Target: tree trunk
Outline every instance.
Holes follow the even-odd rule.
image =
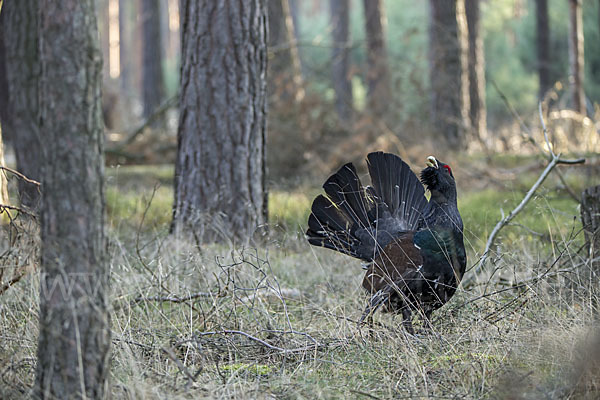
[[[267,196],[265,180],[266,88],[265,76],[267,63],[266,40],[267,18],[265,0],[238,1],[183,0],[181,4],[182,54],[180,112],[175,180],[175,198],[172,230],[176,233],[187,231],[202,239],[215,240],[218,236],[232,238],[247,238],[267,220]]]
[[[41,261],[38,357],[35,398],[52,399],[92,398],[99,399],[106,397],[109,366],[110,330],[108,303],[109,268],[106,258],[106,239],[104,229],[103,146],[103,132],[101,112],[102,54],[99,47],[94,0],[42,0],[39,5],[40,23],[40,57],[42,68],[40,84],[40,123],[41,139],[44,151],[44,166],[42,170]]]
[[[96,1],[98,20],[98,27],[104,64],[103,62],[103,81],[107,83],[110,79],[110,38],[109,31],[110,27],[109,4],[109,0],[98,0]]]
[[[6,55],[4,43],[4,36],[3,31],[5,22],[5,18],[2,12],[2,0],[0,0],[0,167],[6,167],[4,156],[4,142],[2,132],[2,126],[6,123],[8,116],[8,106],[9,102],[8,95],[8,83],[6,75]],[[5,171],[0,170],[0,204],[5,205],[9,205],[8,186],[7,176]],[[0,224],[4,223],[7,219],[7,214],[0,213]]]
[[[172,26],[171,21],[177,21],[179,17],[179,0],[168,0],[169,18],[168,25],[169,41],[169,52],[167,55],[168,59],[177,57],[179,53],[179,29],[176,29],[177,27],[175,23]]]
[[[346,122],[351,122],[353,111],[353,103],[352,84],[350,74],[350,54],[349,50],[350,40],[349,24],[350,6],[349,0],[330,0],[330,11],[333,43],[332,52],[332,79],[335,96],[335,105],[336,111],[340,120]]]
[[[133,5],[131,0],[119,0],[119,48],[120,70],[120,84],[123,97],[130,97],[133,88],[132,77],[132,71],[133,67],[131,49],[132,51],[132,17]]]
[[[547,0],[536,0],[536,30],[538,74],[539,80],[539,96],[540,100],[543,100],[547,92],[552,86],[552,80],[550,72],[551,63],[550,48],[550,35],[549,24],[548,5]]]
[[[582,194],[581,209],[581,216],[586,242],[588,245],[589,253],[592,259],[600,257],[600,186],[596,186],[585,189]],[[600,269],[595,272],[600,278]],[[598,261],[594,264],[600,266],[600,261]]]
[[[39,57],[38,22],[38,1],[34,0],[9,1],[3,8],[2,15],[3,22],[2,27],[5,43],[6,59],[6,79],[8,83],[7,94],[9,100],[3,128],[5,136],[9,138],[15,151],[17,170],[29,178],[39,181],[41,173],[41,156],[39,121],[39,89],[38,85],[41,72]],[[23,180],[18,180],[18,187],[21,205],[34,210],[39,206],[40,197],[39,188]]]
[[[571,86],[572,100],[572,106],[575,111],[585,115],[586,111],[585,94],[583,89],[584,71],[584,39],[581,0],[569,0],[569,78]]]
[[[456,150],[465,147],[465,132],[469,126],[468,121],[469,110],[466,51],[466,25],[464,21],[464,5],[463,0],[450,1],[446,0],[430,0],[429,60],[431,100],[431,119],[434,131],[444,137],[449,147]]]
[[[476,138],[485,143],[487,139],[487,122],[485,94],[485,64],[483,47],[483,43],[480,32],[480,0],[465,0],[465,7],[468,32],[468,71],[469,93],[469,113],[470,125]]]
[[[142,44],[142,88],[143,114],[145,118],[148,118],[164,100],[165,94],[164,80],[162,66],[163,57],[160,21],[160,0],[141,0],[141,8],[140,8],[143,37]],[[162,127],[164,124],[164,119],[160,118],[154,127]]]
[[[294,29],[294,39],[297,44],[300,40],[300,28],[301,30],[300,21],[301,11],[300,11],[302,0],[289,0],[288,2],[293,25]],[[304,77],[306,74],[306,67],[303,61],[303,57],[301,49],[299,46],[296,46],[298,57],[298,62],[300,66],[300,72],[302,81],[304,81]]]
[[[384,27],[384,13],[381,0],[363,0],[366,26],[367,52],[367,91],[368,105],[369,109],[374,116],[381,117],[385,115],[388,110],[392,98],[390,85],[391,83],[388,64],[387,48],[385,40]]]
[[[299,59],[298,50],[295,40],[295,28],[292,19],[288,0],[268,0],[269,36],[269,49],[270,53],[269,66],[269,95],[275,95],[279,98],[286,99],[292,99],[297,102],[302,99],[304,94],[302,87],[302,78]]]
[[[5,41],[3,32],[6,21],[5,13],[2,13],[0,8],[0,126],[7,123],[9,113],[8,109],[9,105],[8,80],[6,74],[7,61],[6,58]]]

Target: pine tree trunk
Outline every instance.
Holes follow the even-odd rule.
[[[3,34],[6,19],[5,14],[7,13],[2,13],[0,9],[0,125],[7,123],[8,116],[9,114],[8,109],[9,103],[8,82],[6,74],[6,63],[7,65],[6,55],[4,33]]]
[[[367,50],[367,96],[369,109],[374,116],[381,117],[387,113],[392,99],[390,74],[388,65],[387,46],[385,41],[384,24],[384,12],[381,0],[363,0],[366,28]]]
[[[581,209],[581,217],[585,235],[585,239],[588,244],[589,253],[592,259],[600,257],[600,186],[596,186],[585,189],[582,194]],[[593,263],[600,268],[600,261]],[[600,277],[600,269],[596,271],[597,276]]]
[[[143,38],[142,43],[142,90],[143,112],[144,117],[149,117],[164,100],[165,94],[164,80],[162,66],[163,57],[160,21],[160,0],[141,0],[140,9]],[[164,125],[164,120],[161,119],[153,126],[160,127]]]
[[[39,5],[40,21],[40,58],[43,72],[40,83],[40,137],[44,151],[44,166],[42,170],[41,259],[39,333],[37,372],[34,397],[44,399],[105,398],[109,368],[110,326],[108,307],[109,268],[106,258],[106,239],[104,229],[103,154],[103,133],[101,109],[102,56],[99,46],[94,0],[42,0]]]
[[[572,100],[572,108],[576,111],[583,114],[586,114],[585,94],[583,89],[584,71],[584,45],[583,26],[581,0],[569,0],[569,78],[571,86]]]
[[[269,95],[275,95],[279,98],[284,99],[292,99],[296,101],[303,99],[304,94],[302,86],[302,78],[298,50],[295,40],[295,29],[291,14],[288,0],[268,0],[269,36],[269,46],[270,56],[268,68],[269,68]]]
[[[552,80],[550,72],[551,63],[550,48],[550,35],[549,24],[548,5],[547,0],[536,0],[536,27],[537,57],[539,84],[539,98],[544,100],[546,93],[552,86]]]
[[[480,32],[480,0],[465,0],[465,7],[468,32],[468,64],[469,98],[470,102],[469,111],[470,125],[476,138],[477,138],[485,143],[487,136],[487,119],[485,95],[485,64],[483,46],[483,42]]]
[[[465,147],[465,132],[469,125],[468,121],[469,109],[466,49],[466,24],[464,20],[464,0],[451,1],[445,0],[430,0],[429,60],[431,100],[431,121],[435,132],[445,138],[449,147],[453,149],[460,149]]]
[[[5,3],[2,13],[3,22],[2,26],[5,44],[6,60],[6,79],[8,83],[7,93],[9,100],[3,128],[4,135],[10,139],[14,149],[16,158],[17,170],[29,178],[39,182],[41,174],[41,151],[39,121],[39,89],[38,84],[41,71],[39,60],[38,19],[37,13],[39,9],[37,0],[21,0]],[[39,206],[40,196],[39,187],[19,179],[18,186],[21,205],[34,210]]]
[[[109,31],[110,27],[109,4],[109,0],[97,0],[96,2],[98,19],[98,27],[102,52],[104,61],[103,66],[103,81],[107,83],[110,79],[110,40]]]
[[[297,44],[300,40],[300,32],[301,27],[300,25],[301,17],[300,4],[302,4],[302,0],[289,0],[288,3],[289,3],[290,13],[292,19],[294,30],[294,39]],[[304,63],[301,48],[298,46],[296,46],[298,57],[298,62],[300,66],[300,77],[304,83],[304,77],[306,73],[306,67]]]
[[[353,101],[352,84],[350,74],[350,54],[349,50],[350,40],[349,22],[350,10],[350,4],[349,0],[330,0],[330,16],[331,20],[333,44],[332,51],[332,79],[335,96],[335,105],[336,111],[340,120],[348,123],[352,120],[353,108]]]
[[[188,232],[203,240],[214,240],[218,238],[247,238],[267,220],[267,200],[265,179],[266,91],[265,75],[267,62],[266,41],[266,0],[254,0],[245,2],[201,0],[185,0],[181,2],[182,55],[180,109],[175,181],[175,199],[172,229],[175,233]]]
[[[132,17],[133,5],[131,0],[119,0],[119,48],[120,70],[120,86],[124,98],[130,98],[133,86],[132,79],[132,71],[133,67],[132,62],[132,56],[131,52],[132,48]]]

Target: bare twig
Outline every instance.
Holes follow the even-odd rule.
[[[15,175],[21,179],[29,183],[33,184],[37,186],[41,186],[39,182],[34,180],[27,177],[23,174],[15,170],[8,167],[2,166],[0,166],[0,169],[11,173]]]
[[[15,276],[9,281],[0,287],[0,295],[1,295],[11,287],[20,281],[27,273],[28,272],[24,271]]]
[[[559,178],[564,187],[564,188],[574,201],[575,200],[578,204],[581,200],[581,199],[573,190],[568,184],[565,179],[564,176],[560,170],[561,169],[556,169],[555,172]]]
[[[31,217],[35,219],[38,217],[34,214],[19,207],[2,204],[0,204],[0,214],[8,210],[16,211],[22,213]]]
[[[315,341],[314,343],[309,345],[290,349],[284,348],[277,346],[272,345],[269,343],[246,332],[235,330],[223,330],[221,331],[198,332],[197,335],[200,336],[223,335],[240,335],[245,337],[253,341],[258,343],[267,348],[278,352],[287,354],[291,353],[295,353],[304,352],[312,350],[317,350],[325,346],[326,346]]]
[[[536,147],[541,150],[541,148],[534,138],[530,128],[524,122],[519,114],[514,108],[506,96],[501,90],[493,79],[489,81],[498,93],[503,101],[506,107],[513,116],[519,123],[523,131],[524,131],[528,134],[524,136],[521,132],[521,136]]]
[[[526,194],[522,200],[508,215],[503,217],[495,226],[487,240],[485,249],[478,265],[473,268],[473,274],[470,279],[466,280],[465,284],[471,283],[474,275],[481,271],[484,267],[491,249],[497,236],[503,227],[510,223],[525,207],[553,169],[560,164],[580,164],[585,162],[585,158],[573,159],[564,159],[560,158],[561,154],[555,154],[549,141],[546,126],[543,118],[541,102],[539,108],[540,118],[542,125],[545,139],[550,155],[550,161],[539,177]]]
[[[140,296],[133,300],[133,304],[147,301],[164,302],[181,303],[195,299],[208,297],[209,298],[224,296],[220,293],[202,292],[198,292],[185,296],[170,295],[164,296],[156,296],[144,297]]]
[[[196,381],[196,377],[190,373],[188,369],[174,353],[172,350],[165,347],[160,348],[176,365],[180,371],[181,372],[187,377],[189,382],[194,382]]]

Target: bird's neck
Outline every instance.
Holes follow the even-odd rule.
[[[430,210],[425,218],[425,222],[428,227],[433,228],[441,226],[449,228],[462,234],[463,228],[463,223],[458,210],[456,199],[451,199],[436,197],[435,198],[433,192],[430,202]]]

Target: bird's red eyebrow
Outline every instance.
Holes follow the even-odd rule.
[[[444,168],[448,170],[447,171],[451,174],[452,174],[452,171],[450,166],[448,165],[444,165]]]

